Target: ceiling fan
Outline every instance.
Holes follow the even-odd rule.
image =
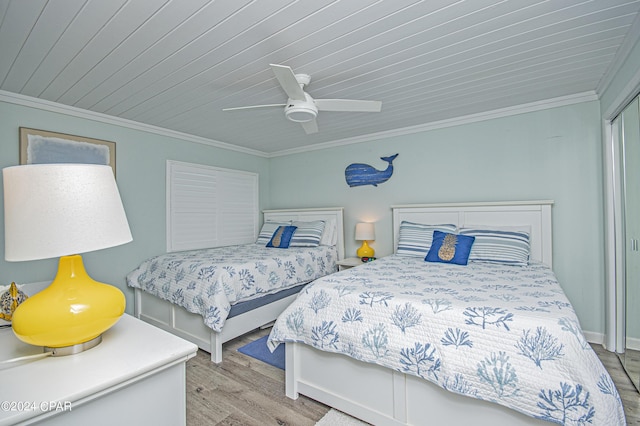
[[[318,126],[316,120],[319,111],[356,112],[381,112],[382,101],[339,99],[314,99],[303,89],[310,83],[310,76],[306,74],[295,74],[290,66],[270,64],[277,80],[288,97],[287,104],[274,104],[227,108],[222,111],[226,111],[270,107],[284,107],[285,117],[291,121],[300,123],[307,134],[318,133]]]

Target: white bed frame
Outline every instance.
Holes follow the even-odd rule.
[[[529,417],[500,405],[451,393],[428,381],[372,364],[360,362],[344,355],[324,352],[300,343],[286,343],[286,395],[293,400],[302,394],[375,425],[487,425],[540,425],[549,423]],[[392,206],[394,227],[394,250],[397,245],[399,225],[402,220],[428,224],[454,223],[460,227],[466,225],[531,225],[531,259],[552,265],[551,201],[527,201],[520,202],[463,203]]]
[[[201,316],[136,288],[135,295],[134,315],[138,318],[198,345],[199,348],[209,352],[214,363],[220,363],[222,359],[222,344],[234,338],[274,321],[277,317],[295,298],[297,293],[228,319],[220,332],[216,332],[205,325]],[[263,210],[264,221],[276,221],[297,220],[301,221],[324,220],[334,220],[336,224],[338,259],[344,259],[344,239],[343,208],[300,209]]]

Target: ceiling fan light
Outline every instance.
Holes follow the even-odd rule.
[[[287,118],[291,121],[300,123],[307,122],[311,121],[315,119],[317,115],[317,111],[312,109],[296,107],[287,108],[285,113]]]
[[[303,101],[290,100],[285,108],[285,116],[291,121],[301,123],[308,122],[313,120],[317,117],[318,110],[313,101],[308,94],[305,93],[307,99]]]

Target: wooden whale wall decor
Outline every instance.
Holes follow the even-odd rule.
[[[388,162],[388,167],[384,170],[378,170],[368,164],[356,163],[350,164],[345,170],[345,177],[347,184],[351,187],[367,185],[371,185],[376,186],[387,181],[393,175],[393,168],[392,161],[399,155],[397,154],[386,157],[380,157],[381,160]]]

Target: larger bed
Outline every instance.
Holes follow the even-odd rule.
[[[211,361],[218,363],[222,361],[222,343],[274,321],[302,288],[312,280],[337,271],[337,261],[344,257],[343,224],[343,208],[321,208],[317,209],[295,209],[267,210],[263,211],[264,223],[255,244],[250,244],[168,253],[148,259],[127,276],[127,284],[135,290],[134,316],[192,342],[211,354]],[[264,247],[279,225],[299,225],[294,236],[299,244],[295,248],[293,239],[289,248]]]
[[[395,254],[312,282],[279,317],[268,340],[272,349],[286,341],[286,394],[295,399],[301,393],[376,425],[471,424],[477,425],[590,424],[625,425],[623,406],[612,380],[585,339],[572,307],[552,272],[551,202],[477,203],[393,207]],[[475,246],[467,265],[424,261],[425,254],[436,239],[440,240],[434,229],[453,235],[476,235]],[[494,239],[504,233],[509,238],[528,233],[528,256],[523,261],[517,247],[504,253]],[[427,234],[434,240],[423,244],[421,238]]]

